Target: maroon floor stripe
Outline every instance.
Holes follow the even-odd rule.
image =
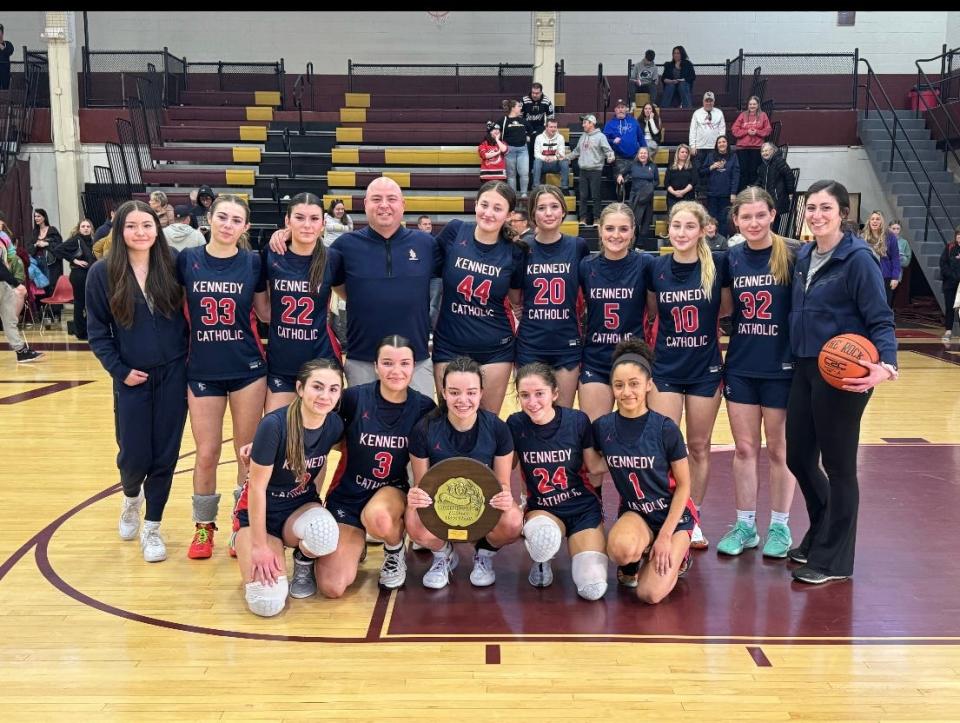
[[[370,641],[376,641],[380,639],[380,633],[385,619],[390,597],[390,591],[384,588],[380,588],[377,600],[372,614],[365,640]]]
[[[924,438],[916,437],[903,438],[889,437],[882,437],[883,441],[892,444],[929,444],[929,441]]]
[[[486,645],[485,652],[486,664],[490,664],[495,665],[500,664],[501,660],[500,649],[500,645]]]
[[[755,662],[758,667],[771,667],[773,666],[760,647],[756,647],[748,646],[746,649]]]
[[[47,386],[42,387],[6,397],[0,398],[0,405],[11,405],[27,401],[72,388],[92,383],[93,380],[75,380],[73,381],[62,381],[49,383]],[[24,383],[33,383],[27,381]]]

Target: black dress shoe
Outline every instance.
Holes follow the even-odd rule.
[[[797,546],[796,548],[792,548],[788,551],[787,556],[791,561],[804,565],[808,562],[807,553]]]
[[[792,573],[793,579],[799,582],[816,585],[822,584],[830,581],[850,579],[849,576],[839,575],[832,575],[815,571],[808,567],[804,566],[796,569]]]

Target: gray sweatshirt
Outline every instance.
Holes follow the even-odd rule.
[[[179,251],[192,247],[205,245],[206,242],[201,232],[187,224],[177,223],[173,223],[162,229],[169,246]]]
[[[577,146],[572,153],[568,156],[569,160],[580,159],[580,168],[586,170],[602,170],[605,162],[612,162],[614,158],[614,153],[607,138],[598,127],[589,133],[582,133]]]

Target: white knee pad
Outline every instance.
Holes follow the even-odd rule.
[[[572,576],[579,595],[583,598],[589,600],[597,600],[604,596],[607,589],[607,569],[608,559],[606,555],[600,552],[592,551],[585,551],[572,556]]]
[[[527,520],[523,527],[524,542],[529,554],[534,562],[546,562],[551,560],[557,553],[562,542],[563,534],[559,527],[553,519],[544,515],[537,515]]]
[[[265,585],[255,581],[245,585],[245,597],[249,610],[258,616],[271,617],[280,613],[285,606],[288,593],[288,582],[286,576],[279,576],[275,585]]]
[[[337,522],[328,510],[322,507],[313,507],[302,514],[295,522],[292,527],[292,533],[301,540],[300,545],[302,551],[306,554],[313,557],[319,557],[327,555],[335,551],[339,540],[339,528]]]

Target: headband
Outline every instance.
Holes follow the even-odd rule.
[[[648,375],[652,376],[652,370],[650,362],[647,358],[635,353],[625,353],[618,357],[613,364],[613,368],[621,363],[634,363],[646,371]]]

